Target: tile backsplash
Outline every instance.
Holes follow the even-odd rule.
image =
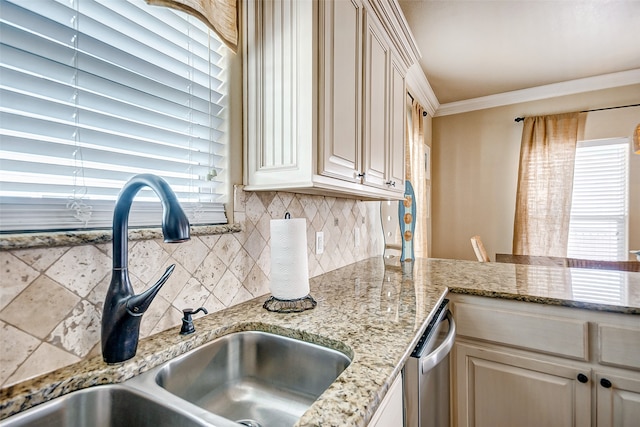
[[[234,219],[243,229],[238,233],[193,236],[189,242],[180,244],[166,244],[160,239],[129,241],[129,273],[135,292],[139,293],[157,280],[169,265],[176,264],[174,272],[144,315],[141,326],[141,338],[171,328],[179,329],[183,309],[203,306],[213,312],[269,293],[270,249],[270,219],[282,218],[287,211],[295,218],[307,218],[307,236],[310,277],[383,253],[384,242],[380,222],[380,202],[366,202],[322,196],[314,196],[280,192],[245,192],[238,186],[235,193]],[[0,252],[0,386],[5,387],[95,355],[100,354],[100,326],[102,306],[111,277],[111,243],[70,246],[5,250]],[[317,256],[314,249],[316,231],[324,231],[325,251]],[[360,233],[359,246],[355,247],[355,229]]]

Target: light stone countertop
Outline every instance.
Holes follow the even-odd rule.
[[[282,314],[268,312],[261,307],[267,295],[194,320],[196,333],[185,337],[178,334],[179,328],[163,332],[141,341],[135,358],[118,365],[107,365],[98,357],[69,366],[34,379],[0,390],[0,419],[71,391],[95,385],[121,382],[214,339],[232,332],[246,330],[269,331],[325,345],[344,352],[352,358],[352,363],[306,412],[296,426],[366,426],[393,381],[402,368],[418,338],[430,319],[432,311],[446,295],[447,291],[453,292],[636,315],[640,314],[640,273],[630,273],[452,260],[422,259],[400,266],[377,257],[356,263],[311,279],[311,294],[318,303],[317,308],[302,313]],[[588,290],[602,281],[619,284],[619,292],[600,301]]]

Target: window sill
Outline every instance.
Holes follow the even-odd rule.
[[[20,233],[0,235],[0,251],[19,249],[50,247],[71,246],[90,244],[100,244],[112,241],[112,230],[91,230],[89,231],[70,231],[27,233]],[[213,225],[200,225],[191,227],[191,235],[195,236],[225,234],[241,232],[242,228],[238,222],[233,224]],[[161,228],[138,228],[129,230],[129,240],[146,240],[163,238],[162,232]]]

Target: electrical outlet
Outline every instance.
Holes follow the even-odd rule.
[[[357,248],[360,246],[360,230],[359,228],[355,228],[354,231],[354,247]]]
[[[324,233],[322,232],[316,232],[316,236],[315,253],[318,255],[323,253],[324,251]]]

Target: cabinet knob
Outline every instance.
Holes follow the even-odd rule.
[[[394,181],[388,180],[390,181],[385,182],[386,185],[395,187],[395,183],[396,185],[395,181]]]
[[[588,378],[585,374],[579,373],[577,376],[577,380],[581,383],[586,383],[588,382]]]
[[[356,177],[363,178],[365,175],[365,173],[358,173],[356,176]]]
[[[600,381],[600,385],[605,388],[611,388],[612,386],[612,385],[611,381],[605,378],[602,378]]]

